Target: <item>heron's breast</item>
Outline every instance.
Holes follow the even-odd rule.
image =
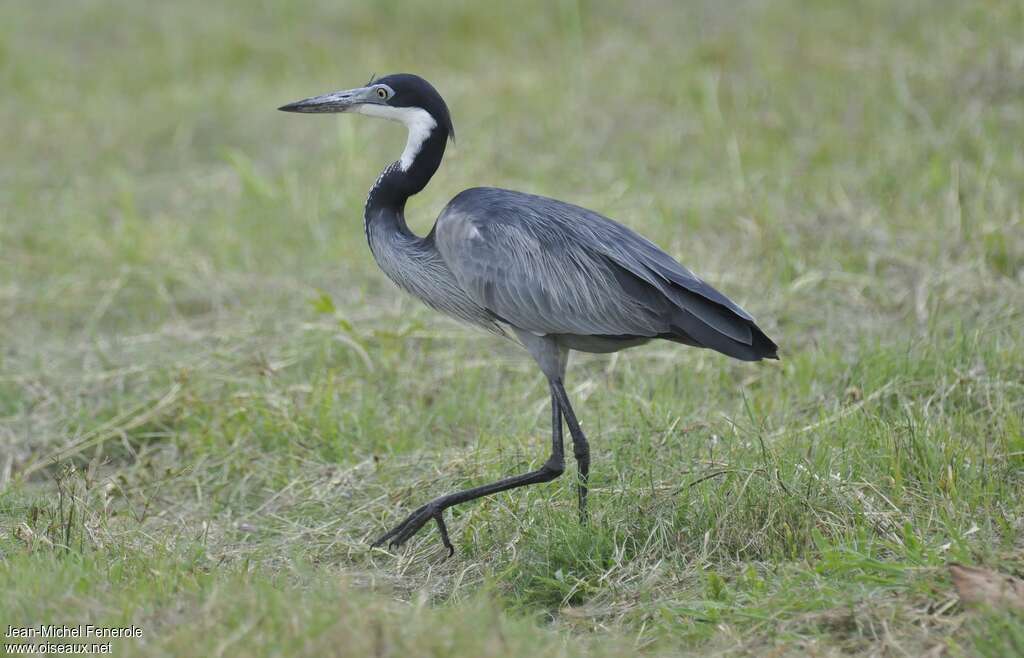
[[[460,286],[453,274],[433,247],[421,240],[397,240],[393,238],[380,239],[371,229],[368,234],[370,238],[370,247],[376,261],[381,269],[397,286],[434,309],[461,321],[480,326],[492,331],[496,330],[490,313],[473,301]]]

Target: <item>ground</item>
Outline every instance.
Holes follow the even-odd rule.
[[[144,638],[112,641],[115,655],[617,656],[622,655],[1009,655],[1024,651],[1024,617],[1008,611],[964,608],[950,585],[949,563],[1024,572],[1024,148],[1024,5],[1013,2],[528,2],[152,2],[94,0],[63,4],[0,3],[0,495],[0,625],[138,624]],[[395,71],[419,72],[442,90],[452,111],[459,140],[428,189],[409,203],[410,223],[423,234],[446,201],[464,187],[494,185],[553,196],[595,209],[644,233],[749,310],[780,345],[781,362],[749,364],[669,343],[574,359],[567,385],[593,446],[591,522],[577,522],[573,463],[557,482],[511,492],[451,510],[449,524],[458,553],[448,561],[432,525],[399,551],[371,550],[367,542],[433,496],[536,467],[547,457],[549,411],[544,380],[517,346],[447,321],[394,289],[372,262],[360,223],[364,193],[404,143],[400,126],[359,117],[286,116],[276,106]]]

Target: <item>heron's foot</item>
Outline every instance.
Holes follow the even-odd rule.
[[[443,508],[432,502],[421,507],[408,516],[404,521],[376,540],[370,545],[377,548],[387,542],[390,548],[398,548],[413,536],[432,518],[436,521],[443,545],[448,549],[448,558],[454,554],[454,548],[450,541],[446,525],[442,515]]]

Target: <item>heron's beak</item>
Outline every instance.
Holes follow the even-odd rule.
[[[301,113],[340,113],[350,111],[357,106],[367,104],[383,104],[372,88],[366,87],[335,92],[298,101],[279,107],[281,111]]]

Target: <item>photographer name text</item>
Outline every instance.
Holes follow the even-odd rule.
[[[19,626],[7,625],[5,638],[32,639],[103,638],[143,638],[142,628],[134,625],[121,627],[101,626],[90,624],[69,625],[41,624],[35,626]]]

